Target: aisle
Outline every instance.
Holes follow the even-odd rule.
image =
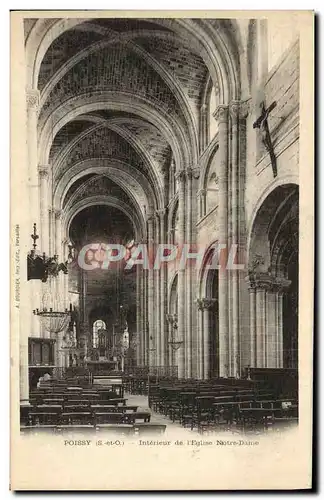
[[[174,423],[167,417],[158,413],[154,412],[149,408],[148,403],[148,397],[144,395],[133,395],[125,392],[125,398],[127,398],[127,405],[138,405],[138,411],[150,411],[151,415],[151,423],[160,424],[164,424],[168,426],[168,428],[177,429],[182,429],[182,427],[179,423],[175,422]]]

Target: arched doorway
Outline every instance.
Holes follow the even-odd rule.
[[[250,239],[249,258],[250,320],[251,366],[273,368],[298,368],[298,266],[299,212],[299,193],[298,186],[294,184],[286,184],[277,187],[267,196],[258,210],[254,220]]]
[[[200,354],[198,357],[198,374],[199,378],[207,379],[219,376],[219,298],[218,283],[219,281],[218,270],[210,268],[214,252],[213,246],[206,255],[205,261],[203,264],[201,281],[200,286],[200,292],[201,298],[197,299],[198,309],[198,323],[199,329],[198,336],[198,340]]]

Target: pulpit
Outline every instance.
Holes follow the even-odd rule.
[[[55,347],[56,339],[46,339],[42,338],[30,337],[28,340],[29,371],[29,380],[30,388],[35,388],[40,377],[41,377],[47,373],[51,375],[53,374],[53,370],[55,367]]]

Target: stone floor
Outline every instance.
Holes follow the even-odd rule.
[[[125,397],[127,400],[126,404],[131,405],[138,406],[138,411],[150,411],[151,415],[151,423],[162,424],[166,424],[169,428],[178,429],[182,429],[182,427],[179,423],[173,422],[167,417],[158,413],[154,412],[149,408],[148,401],[148,397],[144,395],[133,395],[126,392]]]

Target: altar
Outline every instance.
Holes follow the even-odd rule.
[[[86,365],[87,363],[87,367],[92,374],[94,376],[99,375],[103,375],[108,374],[114,371],[118,371],[118,362],[116,361],[105,359],[107,360],[87,360]]]

